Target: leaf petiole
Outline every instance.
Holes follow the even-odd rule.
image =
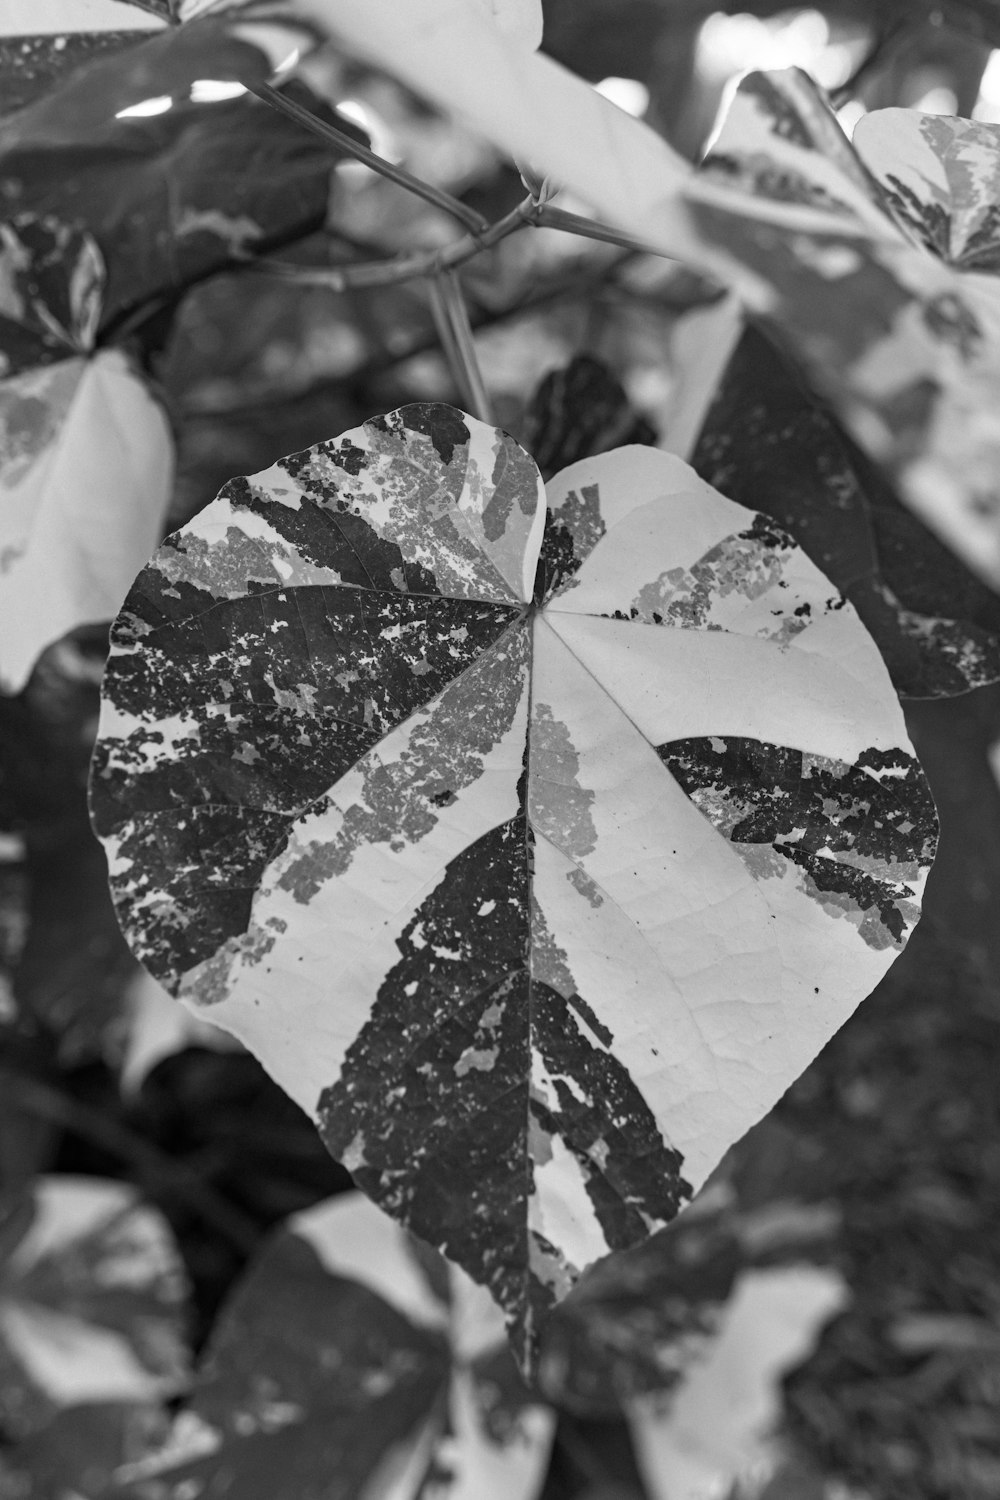
[[[473,236],[489,229],[489,223],[483,216],[443,189],[438,188],[413,175],[404,168],[378,155],[351,136],[318,117],[267,83],[246,85],[250,91],[277,110],[328,142],[339,151],[352,157],[461,222]]]
[[[455,270],[441,270],[427,280],[435,323],[443,350],[468,410],[481,421],[494,425],[492,403],[482,375],[475,349],[474,337],[460,282]]]

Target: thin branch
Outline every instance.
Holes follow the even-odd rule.
[[[474,338],[461,286],[456,271],[445,270],[430,278],[428,285],[435,322],[442,347],[468,410],[482,421],[494,426],[495,421],[492,405],[476,355]]]
[[[483,251],[495,246],[512,233],[535,222],[537,206],[530,196],[495,223],[486,225],[483,231],[467,235],[445,247],[394,257],[390,259],[353,263],[342,266],[308,266],[270,260],[258,261],[248,268],[259,273],[276,275],[303,285],[324,287],[339,293],[353,289],[385,286],[423,277],[434,277],[457,268]]]
[[[559,208],[547,203],[540,204],[533,222],[539,227],[557,229],[594,240],[612,244],[635,252],[667,258],[659,247],[630,235],[610,225]]]
[[[256,1223],[205,1185],[191,1168],[173,1159],[99,1110],[70,1097],[44,1081],[0,1069],[0,1083],[28,1113],[77,1135],[132,1166],[141,1185],[153,1194],[158,1184],[169,1188],[185,1200],[192,1211],[244,1256],[253,1252],[259,1242],[260,1235]]]
[[[338,266],[307,266],[267,259],[256,262],[247,269],[262,274],[271,274],[308,286],[325,287],[335,292],[392,285],[423,277],[433,277],[457,268],[524,227],[552,228],[623,248],[635,253],[663,255],[656,247],[603,223],[540,202],[530,195],[503,217],[479,232],[467,235],[445,247],[396,256],[390,259],[359,262]]]
[[[613,275],[633,259],[633,252],[624,252],[613,264],[590,267],[568,280],[563,274],[542,283],[526,296],[500,308],[480,311],[472,321],[475,329],[484,331],[563,300],[595,294],[614,286]],[[421,335],[402,348],[394,350],[383,348],[344,375],[322,378],[292,392],[285,399],[298,402],[361,387],[414,358],[439,348],[436,333],[431,336]],[[185,418],[212,418],[273,408],[276,398],[273,392],[253,400],[241,400],[230,405],[184,405]]]
[[[474,236],[488,228],[488,221],[480,214],[443,189],[438,188],[409,173],[406,169],[379,156],[350,135],[316,116],[269,84],[250,84],[249,90],[274,108],[326,141],[339,152],[351,156],[378,173],[455,218]]]

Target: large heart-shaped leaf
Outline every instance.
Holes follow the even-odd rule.
[[[163,19],[122,0],[44,0],[6,0],[0,13],[0,115],[9,115],[49,92],[70,74],[94,60],[136,45],[165,24]]]
[[[545,1479],[554,1415],[529,1397],[504,1341],[503,1321],[487,1294],[410,1237],[359,1195],[351,1193],[297,1216],[272,1240],[234,1291],[215,1330],[189,1403],[160,1451],[118,1472],[115,1494],[134,1500],[182,1500],[187,1495],[232,1493],[245,1500],[350,1500],[369,1494],[407,1500],[433,1495],[441,1500],[533,1500]]]
[[[100,1179],[54,1176],[40,1179],[23,1199],[4,1203],[0,1234],[0,1412],[7,1435],[22,1436],[41,1429],[54,1414],[81,1402],[153,1400],[175,1395],[187,1379],[186,1349],[182,1331],[186,1285],[180,1260],[167,1224],[126,1185]]]
[[[169,426],[162,410],[121,351],[109,349],[91,353],[100,309],[104,265],[95,241],[51,220],[26,217],[0,227],[0,281],[4,286],[0,331],[11,376],[0,381],[0,679],[5,691],[21,690],[41,649],[73,628],[113,617],[135,570],[159,537],[171,490],[173,457]]]
[[[525,1335],[588,1263],[669,1221],[734,1139],[767,1110],[882,975],[913,926],[934,840],[934,813],[881,658],[851,608],[778,527],[714,493],[678,458],[637,446],[578,462],[549,483],[547,520],[538,469],[511,438],[448,407],[410,406],[229,486],[189,527],[169,538],[135,586],[115,627],[92,791],[96,828],[107,841],[119,917],[143,961],[170,988],[237,1033],[320,1124],[327,1144],[368,1194],[491,1288]]]

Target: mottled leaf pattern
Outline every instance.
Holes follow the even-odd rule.
[[[884,200],[901,225],[915,234],[935,255],[959,268],[996,274],[1000,269],[1000,127],[992,124],[898,108],[870,112],[860,120],[852,138],[856,152],[883,188]]]
[[[358,1194],[332,1200],[290,1220],[246,1274],[217,1325],[191,1397],[160,1451],[118,1471],[116,1493],[131,1500],[180,1500],[197,1493],[231,1493],[243,1500],[352,1500],[369,1493],[411,1500],[535,1500],[547,1467],[554,1415],[528,1397],[504,1340],[503,1320],[486,1293],[410,1237]]]
[[[286,0],[279,13],[313,22],[317,37],[330,37],[367,61],[388,68],[415,90],[465,119],[511,155],[573,190],[623,227],[728,284],[781,332],[863,449],[882,465],[902,497],[981,577],[1000,587],[1000,432],[994,416],[1000,377],[1000,293],[968,273],[960,279],[893,219],[890,202],[846,139],[817,87],[797,70],[744,79],[705,169],[698,173],[651,132],[546,59],[510,44],[475,7],[443,9],[439,0],[411,0],[404,17],[392,0]]]
[[[104,266],[98,247],[91,237],[53,219],[23,215],[0,225],[0,378],[90,351],[96,331],[104,283]]]
[[[705,480],[737,502],[766,511],[788,529],[813,560],[849,598],[878,645],[898,690],[907,697],[947,697],[1000,679],[1000,598],[968,570],[890,492],[884,482],[848,443],[781,354],[762,333],[748,327],[728,361],[690,460]]]
[[[21,690],[41,650],[76,626],[110,618],[119,606],[131,577],[160,535],[172,484],[172,443],[165,415],[122,352],[108,348],[92,353],[100,311],[104,264],[94,241],[49,219],[23,218],[0,227],[0,336],[11,373],[0,384],[0,684],[6,692]]]
[[[6,121],[0,145],[0,213],[56,214],[85,226],[101,247],[108,266],[103,325],[166,290],[203,277],[211,268],[241,261],[315,230],[323,223],[334,156],[329,148],[251,94],[205,105],[189,97],[193,83],[202,78],[263,83],[271,73],[270,63],[222,19],[210,18],[183,28],[174,28],[82,69],[59,88]],[[333,118],[331,110],[304,84],[289,80],[283,90],[313,112]],[[163,95],[174,97],[173,108],[149,117],[116,117],[138,102]],[[338,127],[365,138],[351,122],[338,119]]]
[[[730,259],[730,276],[793,349],[816,388],[830,398],[851,435],[884,469],[904,501],[980,575],[995,586],[1000,582],[1000,530],[997,515],[1000,433],[994,416],[1000,385],[1000,285],[968,256],[977,235],[991,233],[981,222],[985,169],[983,136],[971,141],[941,127],[917,133],[918,113],[905,133],[896,110],[889,126],[873,125],[867,163],[844,139],[820,92],[804,74],[792,71],[744,78],[690,195],[697,233]],[[920,139],[921,153],[908,152],[905,170],[897,159],[903,134]],[[892,146],[882,182],[876,143],[888,134]],[[954,265],[938,257],[946,239]],[[975,166],[964,162],[975,146]],[[928,154],[937,162],[929,176]]]
[[[131,1186],[101,1179],[51,1176],[39,1179],[25,1197],[3,1204],[5,1217],[0,1225],[0,1413],[6,1433],[19,1438],[42,1429],[57,1412],[84,1402],[112,1401],[137,1402],[173,1396],[188,1379],[182,1317],[186,1286],[179,1257],[167,1225],[157,1213],[139,1202]]]
[[[716,495],[678,458],[635,446],[574,464],[549,483],[547,520],[537,468],[508,436],[447,407],[410,406],[231,485],[194,523],[168,540],[138,580],[115,627],[91,795],[96,826],[108,845],[118,913],[140,957],[168,987],[237,1033],[318,1121],[327,1144],[370,1197],[494,1290],[531,1357],[540,1319],[589,1263],[669,1222],[735,1138],[769,1107],[883,973],[914,923],[936,833],[932,808],[880,656],[849,605],[776,525]]]

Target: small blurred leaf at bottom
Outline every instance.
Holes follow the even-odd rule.
[[[528,1397],[507,1349],[501,1316],[487,1294],[357,1194],[338,1197],[288,1221],[238,1284],[214,1331],[191,1398],[160,1451],[118,1472],[114,1494],[122,1500],[178,1500],[199,1494],[229,1494],[242,1500],[353,1500],[372,1493],[382,1500],[413,1500],[433,1493],[435,1500],[535,1500],[541,1489],[549,1457],[553,1415]]]

